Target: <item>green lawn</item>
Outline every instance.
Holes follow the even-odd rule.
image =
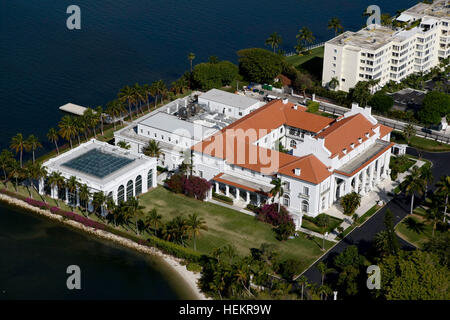
[[[208,227],[208,231],[202,231],[202,235],[197,241],[197,248],[200,253],[210,254],[212,249],[228,244],[234,245],[240,255],[246,255],[250,253],[249,249],[258,247],[263,243],[274,244],[282,258],[295,258],[300,260],[302,268],[306,268],[321,255],[322,239],[313,237],[309,238],[302,232],[297,238],[283,242],[276,240],[275,235],[270,225],[260,222],[256,218],[237,211],[214,204],[200,201],[178,194],[173,193],[162,187],[158,187],[139,197],[145,215],[153,208],[156,208],[163,217],[164,223],[179,215],[187,216],[195,211],[205,219]],[[137,236],[134,231],[134,224],[132,223],[128,226],[119,226],[117,229],[134,237],[146,238],[149,234],[145,234]],[[18,186],[18,193],[29,198],[29,192],[24,186]],[[62,210],[72,211],[61,199],[59,205]],[[56,201],[45,195],[46,202],[56,207]],[[105,222],[94,214],[90,214],[89,218],[95,221]],[[34,199],[42,201],[41,196],[31,189]],[[326,240],[325,245],[327,250],[334,244]],[[15,191],[13,184],[7,183],[8,190]],[[187,246],[192,248],[192,241],[188,240]],[[78,208],[73,211],[82,214]]]
[[[295,55],[287,57],[286,60],[287,62],[295,67],[298,67],[310,60],[316,57],[323,58],[324,54],[324,47],[319,47],[311,50],[311,53],[307,53],[300,55]]]
[[[432,230],[433,226],[432,222],[426,220],[424,216],[425,214],[425,209],[421,207],[417,207],[414,211],[412,215],[407,215],[396,227],[396,232],[398,236],[405,240],[413,245],[418,248],[422,248],[425,243],[432,239]],[[415,228],[408,224],[408,218],[411,218],[416,224],[421,225],[422,223],[422,228]],[[435,236],[439,235],[442,231],[441,232],[438,225],[435,231]]]
[[[193,212],[197,212],[199,216],[205,219],[208,227],[208,231],[203,231],[201,236],[197,241],[197,247],[200,252],[206,253],[210,253],[213,248],[219,247],[227,244],[231,244],[235,246],[239,254],[248,256],[250,248],[258,248],[263,242],[267,243],[274,244],[281,256],[285,258],[290,257],[300,259],[302,268],[305,268],[308,266],[323,253],[320,249],[322,244],[322,239],[314,238],[310,240],[303,234],[294,239],[282,242],[275,239],[275,235],[270,225],[257,221],[256,218],[218,205],[206,202],[201,202],[183,195],[172,193],[161,186],[139,197],[140,203],[145,206],[147,211],[153,208],[157,209],[159,214],[163,215],[163,220],[167,221],[179,215],[187,216]],[[331,242],[326,242],[326,249],[330,248],[332,244]],[[191,246],[190,241],[187,245]]]
[[[414,136],[409,144],[409,146],[426,151],[435,152],[445,152],[450,151],[450,145],[432,140]],[[391,141],[402,144],[406,144],[406,141],[401,132],[395,132],[392,136]]]
[[[322,228],[318,226],[315,222],[313,218],[305,217],[303,217],[302,222],[302,227],[303,227],[312,231],[323,234],[322,233]],[[326,231],[330,232],[339,226],[342,222],[342,220],[335,217],[329,216],[328,215],[330,223]]]

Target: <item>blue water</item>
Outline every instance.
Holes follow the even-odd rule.
[[[356,30],[365,23],[362,13],[369,4],[377,4],[386,12],[394,13],[399,9],[410,7],[418,1],[412,0],[351,0],[320,0],[250,1],[232,0],[224,1],[202,0],[38,0],[1,0],[0,6],[0,149],[7,148],[11,137],[18,132],[38,135],[47,150],[51,147],[45,136],[50,127],[55,126],[61,117],[58,107],[69,102],[92,107],[105,104],[114,98],[120,88],[127,84],[148,83],[161,79],[169,83],[181,75],[190,66],[186,55],[193,51],[197,57],[195,63],[204,61],[211,55],[237,62],[236,51],[243,48],[264,46],[265,39],[274,31],[282,35],[284,42],[281,49],[292,52],[298,30],[303,26],[310,27],[319,43],[333,37],[333,31],[327,29],[327,21],[335,16],[340,18],[345,30]],[[82,261],[89,276],[88,290],[83,293],[82,298],[172,298],[184,296],[168,284],[170,276],[162,275],[157,264],[149,263],[144,257],[71,232],[51,222],[33,218],[22,212],[1,205],[0,243],[4,252],[13,252],[0,258],[0,298],[72,298],[61,286],[64,275],[60,270],[70,261]],[[81,30],[71,31],[66,28],[66,8],[73,3],[81,7]],[[118,280],[112,284],[107,280],[112,278]],[[106,286],[109,290],[100,290]]]
[[[103,105],[114,98],[119,88],[127,84],[140,83],[150,83],[161,78],[170,83],[188,68],[187,54],[192,51],[197,55],[195,62],[206,60],[210,55],[217,55],[222,59],[237,60],[236,51],[248,47],[261,47],[270,33],[277,31],[284,39],[283,50],[293,51],[295,36],[302,26],[307,26],[312,30],[318,42],[332,38],[333,32],[327,29],[327,21],[334,16],[339,17],[346,30],[355,30],[365,23],[362,13],[369,4],[378,4],[384,12],[394,13],[399,9],[409,7],[418,1],[411,0],[338,0],[294,0],[276,1],[270,0],[248,1],[234,0],[222,1],[200,0],[69,0],[1,0],[0,6],[0,109],[4,116],[0,118],[0,148],[8,147],[11,136],[18,132],[38,135],[43,141],[49,128],[56,125],[62,115],[57,108],[68,102],[89,106]],[[66,28],[66,7],[72,4],[80,5],[82,18],[81,30],[71,31]]]

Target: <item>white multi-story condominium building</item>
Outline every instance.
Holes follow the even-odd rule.
[[[390,134],[392,129],[380,124],[372,117],[370,108],[361,108],[354,104],[349,112],[337,119],[325,117],[306,112],[305,107],[292,104],[286,100],[275,100],[237,121],[192,147],[195,173],[211,182],[216,193],[222,193],[233,198],[236,205],[244,206],[250,203],[258,205],[274,197],[270,193],[273,187],[271,183],[274,178],[280,178],[284,187],[284,195],[280,201],[290,211],[297,227],[301,226],[301,218],[303,214],[316,216],[329,208],[336,201],[344,195],[354,191],[363,195],[388,176],[391,151]],[[277,152],[280,143],[288,152]]]
[[[373,24],[356,32],[347,31],[328,41],[325,46],[322,81],[322,86],[329,86],[333,78],[337,79],[338,84],[334,89],[348,92],[352,88],[360,81],[376,80],[380,81],[372,90],[377,90],[390,81],[398,82],[413,73],[422,72],[426,73],[432,68],[438,65],[441,60],[450,56],[450,5],[448,0],[436,0],[431,4],[420,3],[405,11],[396,20],[404,27],[392,28]]]
[[[92,194],[96,192],[102,192],[117,203],[139,195],[146,192],[157,185],[156,174],[156,169],[157,163],[156,158],[152,158],[102,142],[93,139],[86,142],[43,163],[49,175],[54,172],[58,172],[66,179],[70,179],[73,175],[80,184],[86,184]],[[78,191],[72,193],[66,188],[59,191],[57,186],[49,184],[48,180],[41,179],[39,186],[40,193],[46,193],[55,198],[63,198],[65,201],[74,205],[80,205],[80,199]],[[92,210],[92,205],[90,200],[89,203],[90,210]]]
[[[222,91],[215,88],[205,93],[198,93],[198,99],[193,96],[176,100],[147,115],[136,120],[130,125],[114,133],[116,146],[121,140],[130,145],[130,150],[141,153],[151,140],[157,141],[161,150],[161,155],[158,159],[158,165],[169,170],[176,170],[183,161],[190,161],[191,147],[216,132],[260,107],[263,103],[257,100],[243,96]]]

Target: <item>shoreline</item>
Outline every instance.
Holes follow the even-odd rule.
[[[197,282],[201,275],[188,270],[185,266],[180,263],[181,259],[179,259],[164,253],[160,250],[154,247],[150,247],[139,244],[129,239],[105,231],[87,227],[80,223],[72,220],[66,219],[61,216],[52,213],[48,210],[41,209],[33,206],[23,201],[4,194],[0,194],[0,200],[8,204],[46,217],[82,231],[102,239],[112,241],[112,242],[137,251],[143,253],[161,258],[161,260],[182,278],[186,285],[194,295],[196,300],[208,300],[198,287]]]

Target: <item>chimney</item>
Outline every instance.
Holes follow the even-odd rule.
[[[296,176],[300,176],[301,172],[301,169],[300,168],[296,168],[295,167],[294,172]]]
[[[287,104],[288,103],[288,99],[287,98],[282,100],[283,104]]]

